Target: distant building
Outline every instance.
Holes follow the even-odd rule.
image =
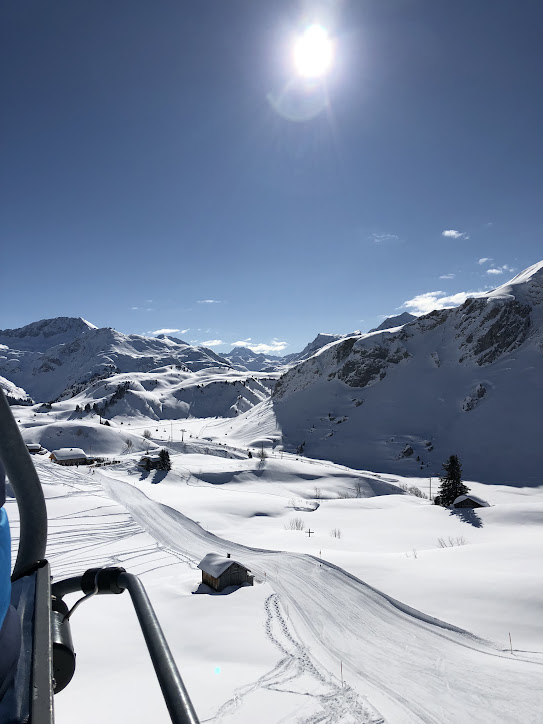
[[[489,503],[482,499],[477,496],[469,494],[459,496],[455,499],[452,505],[453,508],[470,508],[489,507]]]
[[[42,448],[41,444],[37,443],[26,443],[26,445],[28,452],[32,454],[36,454],[41,452]]]
[[[58,464],[68,466],[73,465],[86,464],[88,461],[86,453],[81,448],[62,448],[57,450],[52,451],[49,457],[52,461]]]
[[[160,456],[157,454],[150,454],[142,456],[138,463],[138,466],[143,468],[146,470],[157,469],[159,465],[160,461]]]
[[[217,591],[221,591],[228,586],[239,586],[245,583],[253,585],[254,577],[247,568],[240,563],[231,559],[229,554],[225,557],[215,553],[208,553],[197,566],[202,572],[202,582]]]

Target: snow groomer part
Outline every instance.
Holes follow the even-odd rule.
[[[95,595],[129,593],[173,724],[200,724],[150,601],[140,580],[121,568],[93,568],[78,576],[51,584],[50,566],[45,557],[47,538],[47,516],[44,497],[38,476],[3,391],[0,388],[0,723],[5,724],[54,724],[54,697],[70,683],[75,671],[75,654],[70,629],[70,620],[80,605]],[[10,539],[7,518],[3,505],[5,498],[5,484],[2,463],[17,501],[20,517],[20,537],[17,557],[10,582]],[[65,595],[81,591],[82,597],[69,609],[63,599]]]

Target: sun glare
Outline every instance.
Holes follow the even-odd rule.
[[[302,76],[308,78],[316,78],[324,75],[329,69],[331,65],[333,55],[332,44],[325,29],[319,25],[310,25],[298,39],[294,47],[294,62],[297,72]]]

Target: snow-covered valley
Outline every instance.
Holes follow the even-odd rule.
[[[138,469],[139,454],[120,455],[121,463],[108,467],[60,467],[41,455],[33,457],[46,494],[50,525],[48,554],[56,580],[96,565],[122,565],[143,578],[202,721],[265,722],[538,722],[543,641],[539,622],[541,587],[536,572],[541,558],[543,489],[469,484],[473,491],[486,497],[491,507],[454,513],[398,489],[402,482],[428,491],[429,479],[411,479],[348,468],[268,449],[267,458],[248,458],[244,449],[209,441],[209,421],[191,420],[188,442],[180,442],[179,422],[163,428],[174,468],[168,473]],[[79,703],[90,685],[100,698],[100,710],[114,712],[113,700],[126,693],[129,702],[125,714],[133,722],[168,721],[167,715],[128,596],[98,598],[80,608],[71,624],[79,663],[74,681],[55,699],[57,722],[94,721],[95,711],[82,709]],[[256,575],[255,585],[216,596],[202,584],[196,564],[207,552],[230,553]],[[7,511],[16,530],[17,504],[10,499]],[[303,530],[291,530],[291,520],[303,520]],[[512,633],[513,655],[508,649]]]
[[[543,265],[542,261],[495,290],[454,308],[386,321],[370,334],[319,334],[299,355],[277,358],[242,349],[222,356],[171,337],[149,338],[96,328],[84,319],[59,318],[0,333],[0,379],[25,442],[44,449],[32,457],[45,490],[49,519],[48,557],[56,580],[102,565],[120,565],[143,578],[202,722],[338,724],[391,723],[540,722],[543,645],[540,620],[543,586],[539,571],[543,548]],[[169,719],[128,596],[97,598],[79,608],[71,621],[78,665],[73,683],[55,699],[58,724],[95,721],[95,708],[80,706],[91,686],[104,723],[117,721],[115,702],[123,696],[123,717],[132,722],[165,722]],[[253,573],[256,583],[216,594],[203,583],[198,564],[207,553],[229,554]],[[469,490],[488,504],[479,508],[451,509],[432,504],[446,458],[458,453]],[[54,463],[48,454],[72,448],[83,451],[90,463],[68,468]],[[140,459],[168,450],[172,470],[146,469]],[[17,505],[10,497],[6,504],[17,547]]]

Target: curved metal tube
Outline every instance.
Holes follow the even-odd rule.
[[[16,578],[27,568],[45,557],[47,537],[47,512],[42,487],[30,456],[3,391],[0,388],[0,457],[16,497],[20,516],[20,535],[17,559],[13,570],[12,579]]]

